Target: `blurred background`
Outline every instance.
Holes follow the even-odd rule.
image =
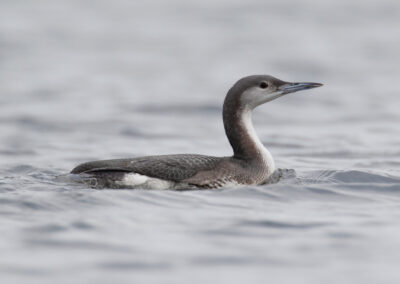
[[[199,1],[57,0],[29,1],[0,0],[0,226],[0,275],[6,282],[71,283],[147,282],[178,283],[211,281],[221,283],[263,282],[273,279],[280,283],[400,283],[397,270],[400,233],[398,229],[400,180],[400,84],[400,2],[393,0],[326,0],[251,0],[247,1],[207,0]],[[232,154],[222,126],[221,109],[226,91],[240,78],[252,74],[269,74],[287,81],[311,81],[323,83],[325,87],[281,98],[257,109],[253,118],[257,133],[274,156],[278,168],[292,169],[292,175],[275,185],[216,191],[174,192],[150,191],[95,191],[80,185],[58,182],[54,177],[67,173],[77,164],[89,160],[188,152],[221,156]]]

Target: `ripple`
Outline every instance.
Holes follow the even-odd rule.
[[[226,265],[242,266],[245,265],[253,265],[257,263],[262,264],[268,264],[275,263],[275,261],[265,259],[261,260],[249,257],[245,257],[241,256],[241,257],[226,255],[228,256],[201,256],[193,258],[192,258],[190,262],[195,265],[207,266]]]
[[[400,178],[387,175],[378,174],[367,172],[352,170],[348,171],[336,171],[332,174],[331,178],[336,181],[338,182],[349,183],[396,183],[400,184]]]
[[[108,262],[103,262],[97,265],[102,269],[119,270],[150,270],[167,269],[172,267],[173,266],[169,263],[165,262],[154,262],[134,261],[106,261]]]
[[[305,223],[297,222],[285,222],[281,221],[263,220],[246,220],[248,221],[243,221],[238,224],[238,225],[242,226],[261,227],[265,228],[284,229],[302,230],[306,229],[310,229],[329,226],[330,225],[332,225],[332,223],[322,222],[303,222]]]
[[[204,115],[205,114],[213,114],[220,115],[221,111],[221,106],[219,105],[208,104],[198,105],[194,105],[190,104],[186,105],[181,105],[177,104],[171,105],[157,105],[151,104],[153,105],[143,105],[135,107],[135,111],[144,113],[153,114],[160,114],[167,115],[172,113],[175,114],[183,114],[187,115],[198,114]]]
[[[26,239],[25,242],[28,246],[35,247],[50,247],[71,249],[82,250],[93,250],[114,251],[119,252],[132,253],[128,246],[120,245],[109,244],[105,242],[96,241],[90,240],[92,241],[80,240],[64,240],[48,239],[41,238],[39,239]]]
[[[397,177],[386,174],[381,174],[364,171],[354,170],[346,170],[348,171],[340,170],[324,170],[322,171],[316,171],[308,173],[304,176],[300,177],[303,183],[347,183],[345,184],[354,183],[365,183],[370,184],[375,183],[379,183],[400,184],[400,177]]]

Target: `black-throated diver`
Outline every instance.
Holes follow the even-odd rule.
[[[233,185],[257,185],[266,181],[275,170],[274,161],[269,151],[263,146],[254,130],[251,119],[252,110],[256,107],[284,95],[302,90],[318,87],[323,84],[306,82],[298,83],[292,83],[283,81],[268,75],[255,75],[242,78],[236,82],[226,95],[223,107],[223,121],[226,134],[233,149],[233,157],[217,157],[194,154],[185,154],[150,156],[127,159],[104,160],[84,163],[74,168],[70,173],[75,174],[84,174],[93,186],[99,188],[131,188],[156,189],[218,188]]]

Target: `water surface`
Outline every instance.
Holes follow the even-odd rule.
[[[3,283],[238,283],[358,283],[399,283],[400,218],[400,87],[398,83],[400,59],[400,3],[394,0],[354,1],[210,1],[88,1],[23,1],[4,0],[0,4],[0,274]],[[82,185],[58,181],[54,177],[67,173],[80,162],[98,159],[130,157],[154,154],[195,153],[224,156],[232,153],[223,131],[221,108],[226,91],[240,77],[257,73],[270,74],[289,81],[312,81],[324,83],[324,87],[281,98],[257,109],[253,119],[261,140],[271,151],[279,168],[290,169],[280,183],[264,186],[195,191],[93,190]]]

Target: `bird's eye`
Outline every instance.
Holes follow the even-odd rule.
[[[268,88],[269,84],[268,86],[268,83],[265,82],[261,82],[259,86],[260,88],[264,89]]]

